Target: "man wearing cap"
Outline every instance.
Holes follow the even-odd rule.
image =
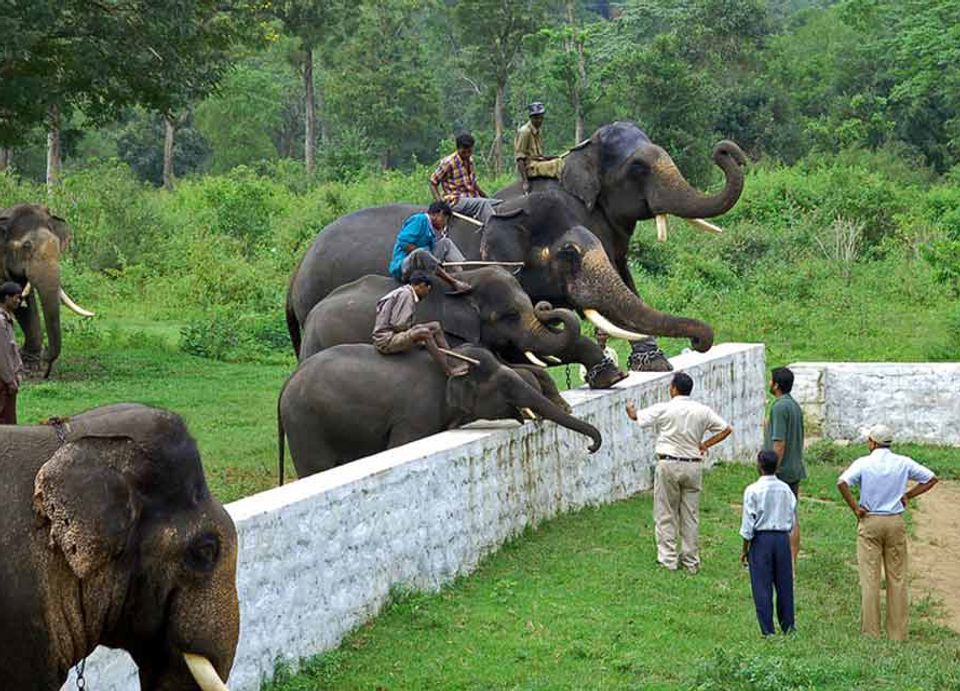
[[[528,105],[529,121],[519,128],[515,138],[514,146],[517,169],[522,182],[522,189],[525,194],[529,192],[529,179],[537,177],[559,178],[563,165],[563,157],[545,157],[541,129],[545,113],[545,106],[539,102],[534,102]]]
[[[734,429],[709,407],[689,398],[694,383],[687,373],[679,372],[672,377],[669,390],[670,402],[655,404],[638,412],[631,401],[625,406],[628,417],[644,427],[655,427],[657,431],[655,450],[658,459],[654,476],[654,518],[659,565],[674,572],[680,564],[691,573],[697,573],[700,565],[698,543],[699,517],[699,497],[702,481],[702,461],[710,447],[726,439]],[[681,548],[677,554],[677,532],[681,534]],[[704,440],[704,434],[709,432],[713,435]]]
[[[431,192],[435,200],[448,202],[453,211],[467,215],[485,223],[493,213],[494,208],[501,200],[488,197],[478,184],[475,167],[472,157],[476,139],[469,133],[465,132],[457,136],[456,141],[457,151],[441,160],[430,179]]]
[[[854,461],[839,477],[838,489],[858,520],[857,556],[861,596],[861,633],[872,636],[880,636],[880,603],[881,561],[886,575],[887,618],[886,628],[888,639],[901,641],[907,638],[908,623],[907,558],[907,539],[903,515],[908,501],[928,491],[938,482],[932,471],[908,457],[895,454],[890,449],[893,439],[892,430],[885,425],[875,425],[868,433],[867,444],[870,454]],[[859,484],[859,503],[854,497],[850,488]],[[908,490],[908,479],[918,483]]]
[[[23,376],[23,365],[16,339],[13,324],[15,310],[19,307],[22,294],[22,287],[14,282],[5,282],[0,287],[0,425],[13,425],[17,424],[16,399]]]

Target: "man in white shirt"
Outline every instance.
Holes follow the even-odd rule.
[[[777,478],[779,459],[775,451],[762,451],[758,454],[757,465],[761,477],[745,489],[743,497],[741,531],[743,546],[740,558],[742,564],[749,565],[752,594],[761,631],[765,636],[774,634],[772,589],[776,590],[778,622],[783,633],[791,632],[795,625],[792,557],[789,537],[794,523],[796,499],[789,485]]]
[[[928,491],[938,482],[932,471],[908,457],[895,454],[889,449],[893,439],[893,432],[886,425],[875,425],[869,432],[867,443],[870,455],[855,460],[839,477],[838,489],[858,519],[857,555],[861,595],[861,633],[873,636],[880,636],[880,600],[881,560],[886,574],[887,614],[887,635],[890,640],[906,640],[908,625],[908,596],[906,579],[907,541],[903,513],[909,500]],[[860,487],[859,503],[854,497],[850,488],[853,484]],[[908,491],[908,479],[918,483]]]
[[[702,461],[710,447],[726,439],[733,431],[732,427],[710,408],[689,398],[694,383],[688,374],[678,372],[672,378],[669,390],[671,398],[669,402],[656,404],[640,411],[630,401],[626,407],[627,415],[644,427],[655,427],[657,432],[655,450],[658,460],[654,477],[654,516],[659,564],[670,570],[677,570],[678,564],[695,574],[700,566],[698,543],[699,517],[699,497],[702,481]],[[681,546],[678,558],[677,541],[678,527],[681,537]],[[704,441],[703,436],[708,432],[713,435]]]

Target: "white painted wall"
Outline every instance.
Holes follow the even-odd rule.
[[[241,605],[241,638],[229,686],[236,691],[251,691],[272,674],[277,658],[291,662],[335,647],[348,632],[377,614],[393,586],[433,590],[475,569],[481,559],[526,528],[564,512],[623,499],[652,486],[653,433],[629,422],[622,407],[631,398],[641,407],[668,399],[669,373],[635,373],[612,390],[594,391],[580,389],[564,393],[577,415],[601,429],[604,446],[594,455],[587,454],[588,439],[550,423],[479,423],[471,428],[442,433],[227,505],[239,531],[238,587]],[[761,445],[766,376],[763,345],[721,344],[705,354],[689,353],[671,359],[675,368],[689,373],[695,381],[693,397],[710,405],[735,427],[734,435],[712,451],[712,459],[751,459]],[[105,691],[138,689],[134,667],[125,654],[99,649],[86,665],[90,689]]]
[[[804,410],[807,433],[841,440],[864,441],[869,427],[875,424],[886,424],[894,430],[896,441],[960,446],[960,363],[845,363],[801,362],[789,365],[795,376],[793,395]]]

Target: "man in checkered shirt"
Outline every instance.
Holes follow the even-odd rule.
[[[480,188],[477,180],[474,162],[472,158],[475,141],[472,135],[466,132],[458,135],[456,141],[457,151],[442,160],[430,178],[431,191],[436,200],[448,202],[453,211],[473,217],[485,223],[493,213],[493,208],[502,200],[487,197],[486,193]]]

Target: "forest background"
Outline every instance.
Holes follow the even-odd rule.
[[[651,224],[640,224],[630,255],[640,294],[655,307],[712,322],[721,341],[763,341],[771,365],[800,360],[959,360],[960,345],[960,1],[632,0],[620,3],[534,0],[382,1],[215,0],[0,0],[4,41],[0,73],[0,204],[44,202],[70,222],[75,236],[65,259],[64,285],[99,317],[65,322],[64,354],[51,381],[27,386],[21,399],[27,421],[116,400],[137,400],[173,408],[186,415],[201,443],[213,485],[226,500],[269,486],[275,476],[273,418],[276,394],[294,364],[282,312],[287,281],[304,249],[327,223],[357,208],[398,201],[427,202],[429,173],[462,129],[476,135],[482,185],[490,191],[512,179],[512,135],[534,99],[547,104],[546,149],[559,153],[616,118],[634,120],[670,152],[688,179],[709,190],[722,182],[710,154],[719,138],[736,140],[752,160],[739,205],[719,220],[726,233],[714,238],[677,226],[666,244],[657,243]],[[663,338],[671,355],[687,344]]]

